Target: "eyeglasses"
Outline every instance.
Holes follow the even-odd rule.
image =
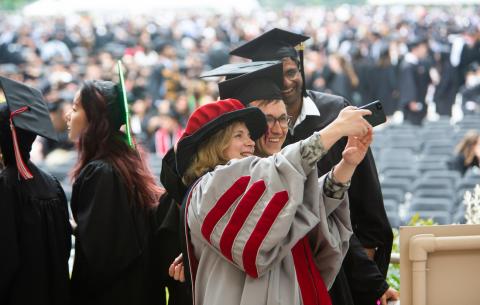
[[[288,128],[291,121],[291,116],[285,115],[283,115],[279,117],[274,117],[270,115],[266,115],[266,118],[267,124],[269,128],[273,128],[276,122],[278,122],[281,128]]]

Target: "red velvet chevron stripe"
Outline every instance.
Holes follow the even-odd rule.
[[[302,299],[304,305],[331,305],[331,300],[323,280],[315,264],[307,236],[298,241],[296,245],[291,250],[294,261],[295,269],[298,283],[301,291]]]
[[[220,198],[206,216],[202,225],[201,232],[205,239],[211,244],[211,234],[219,220],[223,217],[228,210],[234,203],[245,191],[247,187],[250,180],[250,176],[243,176],[236,180],[233,184]]]
[[[265,238],[279,214],[288,201],[289,197],[287,191],[283,191],[275,194],[266,207],[253,231],[246,244],[242,254],[244,269],[249,276],[256,278],[258,278],[258,271],[256,265],[256,258],[261,244]]]
[[[24,180],[28,180],[33,178],[33,176],[25,163],[22,158],[19,146],[15,127],[13,123],[13,117],[24,112],[29,110],[29,106],[25,106],[23,107],[18,109],[10,113],[10,128],[11,130],[15,157],[18,171],[21,176]]]
[[[232,252],[232,247],[235,239],[255,205],[263,194],[266,188],[265,182],[263,180],[259,180],[251,185],[251,186],[242,198],[237,206],[225,228],[220,240],[220,249],[223,255],[231,261],[233,261]]]

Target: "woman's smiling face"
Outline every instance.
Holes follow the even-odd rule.
[[[234,124],[232,136],[228,145],[224,151],[224,155],[227,160],[239,159],[253,155],[255,146],[255,142],[251,139],[249,131],[244,122],[238,122]]]

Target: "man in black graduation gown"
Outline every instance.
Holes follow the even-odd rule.
[[[404,121],[408,122],[414,125],[421,125],[427,113],[426,94],[431,81],[429,73],[430,66],[426,59],[428,52],[428,41],[422,37],[414,37],[408,43],[409,53],[406,54],[400,65],[399,78],[399,88],[400,98],[399,103],[404,115]]]
[[[392,116],[398,109],[398,90],[397,67],[391,63],[389,51],[389,45],[385,44],[380,50],[380,57],[376,62],[372,64],[369,70],[366,74],[368,74],[368,79],[366,80],[369,94],[369,98],[363,101],[367,102],[379,99],[382,103],[384,111],[387,117]]]
[[[479,79],[480,71],[480,67],[479,63],[475,62],[469,65],[467,72],[465,76],[465,84],[458,90],[461,95],[462,101],[461,103],[464,114],[471,114],[480,113],[480,84]]]
[[[385,279],[389,263],[393,237],[392,231],[386,215],[376,169],[372,154],[368,152],[365,158],[355,171],[350,188],[348,192],[350,201],[351,217],[354,233],[350,243],[350,247],[341,270],[333,286],[329,292],[332,299],[332,304],[344,305],[355,304],[373,305],[380,297],[391,298],[396,292],[388,287]],[[298,54],[294,47],[309,38],[304,36],[278,29],[274,29],[233,50],[230,54],[251,59],[255,61],[268,60],[282,60],[284,73],[284,89],[282,93],[288,112],[293,118],[294,123],[291,127],[285,145],[307,138],[314,132],[323,128],[336,118],[340,110],[349,104],[343,97],[306,90],[303,69],[303,49]],[[346,138],[334,145],[323,159],[318,163],[319,175],[327,173],[342,157],[342,152],[346,144]]]
[[[5,168],[0,174],[0,239],[1,243],[0,260],[0,304],[48,304],[69,305],[69,283],[68,262],[71,247],[70,226],[68,219],[67,200],[59,182],[53,177],[35,166],[29,159],[31,146],[37,134],[55,140],[56,136],[51,122],[46,104],[38,91],[4,77],[0,77],[0,93],[3,91],[4,97],[0,94],[0,146]]]
[[[436,105],[436,111],[439,115],[451,117],[452,113],[452,107],[455,101],[458,90],[458,69],[452,65],[450,58],[451,56],[451,45],[442,41],[436,41],[432,46],[432,51],[434,52],[435,64],[440,76],[439,83],[436,85],[433,99]]]
[[[471,25],[464,30],[463,37],[461,44],[456,53],[453,57],[455,58],[454,61],[458,61],[456,65],[458,69],[457,72],[458,82],[457,84],[459,88],[465,84],[466,76],[468,72],[470,64],[476,62],[480,62],[480,31],[476,25]]]

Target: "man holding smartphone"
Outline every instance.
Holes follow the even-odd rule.
[[[378,299],[382,298],[382,303],[386,304],[386,299],[398,299],[398,293],[389,287],[385,280],[390,258],[393,235],[385,211],[379,182],[373,156],[369,150],[352,179],[349,193],[352,225],[355,234],[350,241],[350,248],[342,268],[333,286],[329,291],[333,304],[356,305],[362,304],[369,305],[375,304]],[[295,46],[308,39],[309,37],[278,29],[274,29],[233,50],[230,54],[258,61],[265,60],[282,60],[283,64],[284,82],[283,99],[286,105],[288,114],[292,117],[292,124],[285,144],[293,143],[306,138],[327,125],[338,115],[339,111],[349,104],[344,98],[305,89],[305,84],[303,68],[303,50],[297,53]],[[318,163],[319,175],[323,175],[342,158],[342,151],[346,144],[346,138],[333,146],[325,157]]]

